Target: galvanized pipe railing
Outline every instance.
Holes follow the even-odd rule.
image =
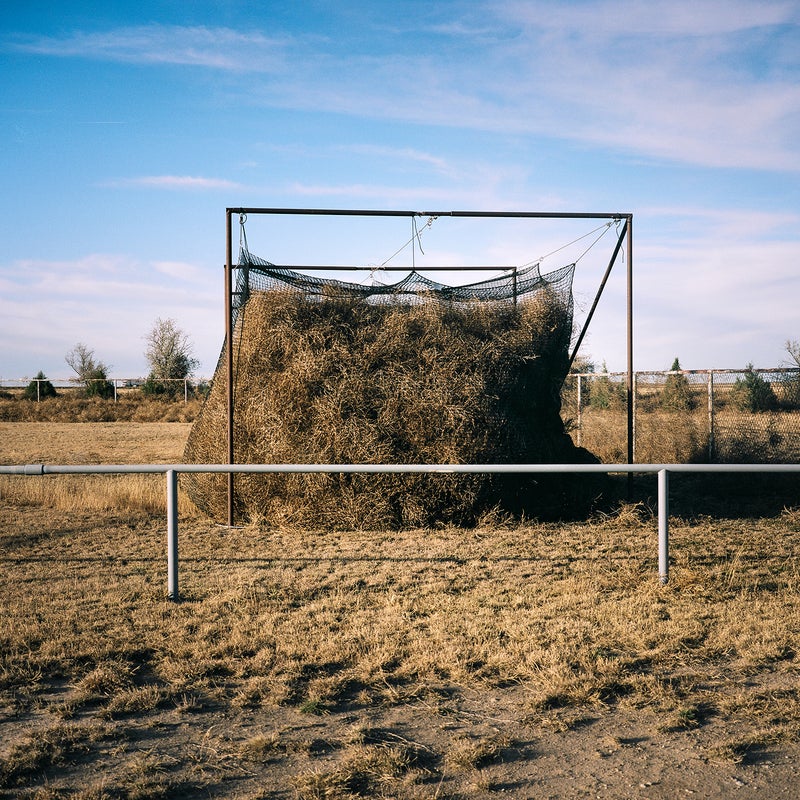
[[[547,473],[656,474],[658,479],[658,573],[661,584],[667,584],[669,576],[669,473],[709,473],[800,472],[800,464],[489,464],[485,465],[469,464],[247,464],[236,465],[216,464],[123,465],[62,465],[30,464],[22,465],[0,466],[0,474],[39,476],[54,474],[166,474],[168,600],[179,601],[178,573],[178,474],[185,473],[345,474],[387,474],[428,473],[432,474]]]

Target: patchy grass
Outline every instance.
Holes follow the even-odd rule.
[[[667,587],[657,581],[655,521],[643,503],[583,523],[503,525],[382,532],[217,527],[184,508],[180,523],[181,604],[166,601],[165,513],[145,502],[111,510],[92,500],[96,484],[69,485],[78,501],[68,510],[45,494],[22,502],[20,484],[50,483],[48,478],[12,477],[3,478],[0,523],[0,791],[11,797],[394,797],[398,798],[532,796],[552,746],[575,776],[595,749],[610,761],[647,741],[659,742],[663,768],[682,778],[681,754],[708,765],[714,779],[797,750],[800,721],[797,643],[800,639],[800,511],[729,520],[672,519],[672,573]],[[565,772],[560,786],[568,797],[573,781]],[[586,737],[602,731],[600,746]]]

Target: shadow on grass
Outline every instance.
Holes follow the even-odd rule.
[[[789,473],[754,473],[671,473],[669,480],[669,507],[670,515],[686,518],[706,516],[722,519],[772,517],[780,514],[784,509],[800,506],[800,475]],[[655,511],[657,507],[657,477],[653,475],[638,475],[633,478],[632,500],[642,502]],[[620,476],[621,481],[627,478]]]

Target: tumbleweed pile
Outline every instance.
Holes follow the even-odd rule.
[[[417,303],[370,302],[352,298],[309,298],[294,290],[253,291],[237,318],[234,333],[234,461],[238,463],[562,463],[586,460],[587,453],[574,447],[561,422],[559,392],[567,366],[572,315],[552,293],[544,289],[516,305],[487,302],[449,303],[422,300]],[[236,475],[234,496],[237,519],[328,528],[391,528],[449,523],[471,525],[495,510],[539,516],[568,513],[576,499],[576,477],[532,475],[344,475]],[[190,434],[184,460],[195,463],[226,462],[226,367],[224,350],[210,395]],[[186,476],[188,491],[196,505],[215,519],[226,519],[227,476],[199,474]]]

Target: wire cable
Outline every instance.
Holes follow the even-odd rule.
[[[416,224],[416,217],[412,217],[413,226],[413,233],[410,239],[404,243],[401,247],[379,265],[378,269],[379,269],[387,264],[416,240],[420,246],[420,250],[422,253],[421,240],[421,236],[426,228],[430,228],[437,217],[433,216],[428,218],[422,231],[418,231]]]
[[[600,230],[602,230],[602,232],[586,251],[579,256],[575,263],[586,254],[607,231],[611,225],[619,220],[611,220],[586,233],[572,241],[567,243],[545,255],[519,266],[519,268],[524,268],[540,262],[561,251],[577,243]]]

